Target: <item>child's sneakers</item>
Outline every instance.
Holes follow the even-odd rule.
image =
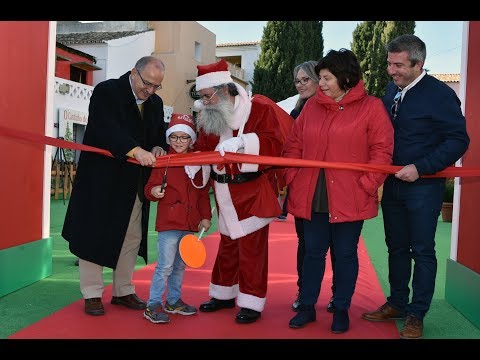
[[[197,309],[193,306],[184,303],[180,298],[175,304],[171,305],[167,302],[165,304],[165,312],[175,314],[175,313],[183,315],[192,315],[197,313]]]
[[[144,317],[153,323],[166,323],[170,322],[170,320],[168,316],[163,310],[162,306],[158,306],[157,308],[151,309],[147,307],[143,315]]]

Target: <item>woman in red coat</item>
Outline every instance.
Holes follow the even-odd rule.
[[[326,253],[331,242],[335,253],[335,291],[333,320],[331,330],[335,333],[343,333],[349,329],[348,312],[358,276],[358,260],[357,247],[364,220],[378,216],[378,190],[387,174],[348,170],[292,167],[286,170],[285,177],[289,191],[287,210],[295,216],[304,219],[305,253],[299,313],[290,320],[289,327],[299,328],[316,319],[315,308],[324,274]],[[388,115],[380,99],[368,95],[365,90],[359,64],[354,52],[341,48],[339,51],[332,50],[320,60],[315,69],[320,79],[317,94],[308,100],[296,121],[284,146],[283,157],[333,162],[383,164],[391,164],[393,148],[393,129]]]

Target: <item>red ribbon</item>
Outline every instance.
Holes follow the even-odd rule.
[[[232,153],[226,153],[222,157],[218,151],[206,151],[204,152],[199,152],[180,154],[171,154],[158,157],[154,166],[155,167],[178,166],[211,164],[226,165],[236,163],[245,163],[283,167],[315,167],[329,169],[338,169],[362,171],[377,172],[394,174],[404,166],[372,164],[328,162],[313,160],[300,159]],[[86,145],[67,141],[33,133],[0,126],[0,136],[21,140],[26,140],[30,142],[77,150],[95,152],[107,156],[114,157],[109,151]],[[452,166],[432,175],[426,175],[422,177],[473,177],[480,176],[480,168],[474,168],[458,167]],[[138,164],[138,161],[134,159],[128,159],[127,161]]]

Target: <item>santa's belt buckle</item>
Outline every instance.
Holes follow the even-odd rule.
[[[258,177],[263,173],[261,172],[245,173],[235,174],[237,175],[227,174],[218,174],[212,171],[211,175],[212,179],[213,179],[219,183],[241,183],[249,181],[254,179]]]
[[[217,174],[213,172],[212,176],[214,180],[220,183],[225,183],[229,182],[230,179],[231,181],[231,175],[228,175],[228,178],[227,175],[228,174]]]

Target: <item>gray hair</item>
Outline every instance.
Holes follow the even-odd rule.
[[[394,53],[407,52],[412,66],[414,66],[418,61],[425,62],[426,56],[426,45],[421,39],[414,35],[410,34],[405,34],[397,37],[388,43],[385,47],[388,53]]]
[[[165,70],[165,66],[163,62],[159,58],[152,56],[145,56],[141,58],[136,62],[135,67],[136,68],[141,71],[149,64],[152,63],[156,65],[159,69],[164,70]]]
[[[315,68],[318,62],[313,60],[309,60],[311,61],[306,61],[296,66],[295,67],[293,71],[293,78],[295,82],[295,80],[297,76],[299,71],[302,70],[306,73],[309,78],[318,83],[319,81],[319,75],[316,73]]]
[[[315,68],[318,63],[318,61],[310,60],[311,61],[306,61],[296,66],[295,67],[293,71],[293,77],[294,81],[295,81],[299,71],[303,70],[311,80],[317,83],[319,82],[319,75],[315,70]],[[303,107],[305,103],[308,99],[303,99],[299,96],[294,108],[296,111],[300,112],[300,111]]]
[[[228,83],[222,84],[215,86],[211,87],[215,90],[219,90],[225,87],[226,87],[229,94],[229,95],[234,96],[240,95],[239,94],[239,93],[235,83],[231,82],[233,83]]]

